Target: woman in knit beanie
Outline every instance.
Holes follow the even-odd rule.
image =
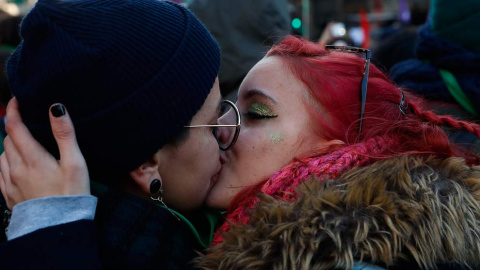
[[[408,268],[419,269],[467,267],[479,268],[480,262],[480,157],[450,142],[442,127],[464,130],[480,138],[480,126],[423,110],[421,106],[422,99],[395,86],[378,68],[344,48],[326,50],[310,42],[293,37],[289,37],[268,51],[266,56],[249,73],[239,89],[237,105],[242,114],[242,132],[232,150],[222,154],[223,166],[219,180],[210,193],[206,203],[217,208],[227,207],[226,220],[216,233],[214,245],[198,263],[201,269],[404,269]],[[364,74],[369,77],[363,115],[359,117],[362,102],[359,94]]]
[[[34,138],[58,160],[60,155],[50,124],[47,111],[53,103],[51,120],[66,115],[65,107],[74,124],[79,146],[89,170],[93,196],[47,197],[15,205],[8,227],[7,237],[10,241],[1,244],[2,255],[10,259],[2,260],[0,268],[24,269],[44,265],[53,257],[60,266],[64,262],[70,268],[85,269],[88,260],[80,260],[74,265],[73,259],[96,249],[90,247],[98,240],[88,241],[87,232],[98,230],[98,239],[100,260],[107,269],[141,269],[158,267],[172,269],[188,269],[193,256],[210,243],[212,216],[198,212],[190,215],[190,211],[201,207],[221,168],[219,156],[219,138],[216,134],[221,101],[217,77],[220,59],[220,48],[205,27],[184,7],[167,1],[149,0],[40,0],[22,21],[21,30],[22,41],[7,63],[7,75],[15,99],[11,105],[19,110],[21,118]],[[71,194],[90,194],[89,185],[85,183],[81,192],[69,193],[73,188],[67,188],[58,194],[52,193],[55,186],[33,173],[29,179],[35,179],[32,190],[47,192],[36,197]],[[81,221],[62,227],[30,233],[39,229],[72,221],[72,217]],[[8,138],[5,142],[7,148],[28,146]],[[77,242],[79,246],[69,245],[65,248],[57,248],[55,256],[50,256],[52,248]],[[77,206],[93,206],[93,212],[76,211]],[[6,203],[10,209],[18,202],[6,195]],[[36,157],[32,147],[24,151],[29,158]],[[2,170],[6,176],[7,157],[3,156]],[[8,181],[1,190],[13,192]],[[7,129],[11,134],[14,130],[7,121]],[[71,166],[84,168],[82,161]],[[31,260],[22,260],[23,254],[28,254]],[[94,224],[93,219],[97,197],[98,201]],[[204,232],[195,227],[197,220]],[[41,183],[47,188],[43,189],[36,185]],[[38,159],[48,156],[45,151]],[[61,165],[69,162],[63,158]],[[86,173],[81,179],[89,179]]]

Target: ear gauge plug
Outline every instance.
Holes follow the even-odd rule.
[[[163,184],[161,179],[154,179],[150,184],[150,197],[152,200],[160,202],[164,208],[165,207],[179,222],[180,220],[180,218],[169,208],[167,206],[164,202],[163,199],[162,194],[163,196],[163,188],[162,190]]]
[[[151,196],[152,196],[160,192],[161,193],[163,193],[162,184],[161,180],[157,179],[155,179],[151,182],[150,187],[150,192]],[[143,170],[143,167],[142,168]]]

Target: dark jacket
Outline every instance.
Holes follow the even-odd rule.
[[[93,269],[97,268],[108,269],[192,269],[191,261],[202,249],[190,229],[183,221],[179,221],[167,210],[141,198],[110,189],[105,186],[92,184],[92,193],[98,197],[98,203],[95,221],[79,221],[36,231],[8,242],[0,243],[0,269]]]
[[[480,119],[480,54],[471,51],[451,41],[440,38],[433,33],[431,27],[428,23],[421,27],[418,33],[417,45],[415,48],[416,59],[412,59],[401,62],[393,66],[390,70],[389,75],[391,79],[401,86],[406,88],[432,101],[437,101],[427,105],[438,114],[447,115],[451,115],[456,118],[470,121]],[[465,131],[452,131],[448,130],[449,136],[455,144],[460,144],[471,151],[480,154],[480,139],[477,137]],[[463,101],[463,105],[450,91],[446,84],[452,85],[451,79],[446,81],[445,72],[448,72],[452,74],[465,96],[466,101]],[[471,105],[471,109],[467,110],[465,106],[465,102]]]
[[[96,227],[94,221],[89,221],[84,220],[56,226],[49,227],[0,244],[0,269],[20,269],[24,270],[51,269],[83,269],[101,269],[100,260],[98,256],[98,245],[96,235]]]
[[[452,158],[443,160],[406,156],[380,161],[362,169],[357,168],[345,173],[338,179],[323,181],[312,179],[298,186],[296,201],[284,201],[262,194],[248,225],[231,226],[230,230],[223,235],[224,242],[211,248],[209,254],[200,259],[202,269],[344,269],[352,269],[355,261],[369,262],[390,269],[431,269],[435,267],[457,269],[468,266],[479,270],[480,263],[480,166],[473,168],[465,165],[462,159]]]

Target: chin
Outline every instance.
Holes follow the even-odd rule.
[[[210,193],[205,202],[206,206],[210,208],[221,210],[226,210],[228,206],[228,203],[225,207],[225,203],[222,199],[222,198],[218,196],[218,193]]]
[[[210,192],[208,197],[206,198],[205,203],[206,206],[212,208],[217,208],[219,202],[218,201],[215,190],[215,186]]]
[[[205,203],[208,207],[221,210],[226,210],[234,197],[242,189],[229,187],[233,185],[232,180],[237,178],[234,178],[231,170],[225,169],[225,166],[220,173],[217,183],[212,188],[209,193]]]

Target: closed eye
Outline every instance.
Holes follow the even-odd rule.
[[[256,120],[261,119],[268,119],[277,117],[279,115],[270,115],[272,114],[267,115],[254,112],[250,111],[247,111],[249,112],[243,114],[243,117],[246,119]]]

